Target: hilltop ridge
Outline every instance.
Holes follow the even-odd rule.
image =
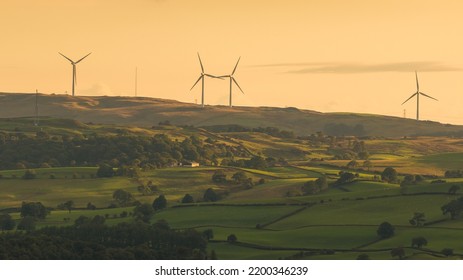
[[[164,121],[168,121],[177,125],[209,126],[234,124],[250,128],[257,127],[273,127],[291,131],[300,136],[311,134],[320,131],[333,135],[381,136],[388,137],[396,137],[420,135],[463,135],[463,126],[459,125],[442,124],[437,122],[423,121],[387,116],[368,114],[346,113],[325,113],[291,107],[286,108],[274,107],[254,107],[236,106],[232,108],[218,105],[207,105],[203,109],[200,105],[173,100],[147,97],[101,96],[73,96],[62,94],[39,94],[39,115],[44,116],[73,119],[85,122],[142,126],[149,127]],[[35,110],[35,93],[1,93],[0,102],[2,109],[0,113],[0,118],[33,117]]]

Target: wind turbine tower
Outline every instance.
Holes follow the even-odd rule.
[[[201,73],[199,78],[198,79],[191,88],[190,91],[194,88],[199,81],[202,80],[202,93],[201,106],[204,107],[204,82],[205,76],[207,76],[213,78],[217,78],[222,79],[222,78],[212,75],[205,73],[204,69],[199,53],[198,54],[198,58],[200,63],[201,69]]]
[[[38,90],[36,90],[35,107],[35,113],[34,126],[38,126],[39,124],[39,120],[38,103]]]
[[[243,90],[241,88],[234,77],[233,76],[237,68],[238,64],[240,60],[240,58],[239,58],[231,74],[229,75],[219,76],[219,78],[229,78],[230,84],[229,102],[229,106],[232,107],[232,91],[233,83],[237,84],[236,85],[240,90],[243,94],[244,94]]]
[[[84,59],[92,53],[90,53],[80,59],[76,61],[74,61],[64,55],[65,54],[59,53],[61,55],[69,61],[72,65],[73,69],[72,86],[72,96],[76,95],[75,94],[76,75],[76,65]]]
[[[402,105],[404,104],[415,96],[416,96],[417,100],[417,112],[416,119],[419,120],[419,99],[420,95],[422,95],[431,99],[438,101],[438,100],[422,92],[420,92],[419,86],[418,75],[417,77],[417,72],[415,71],[416,78],[417,90],[414,94],[413,94],[406,100],[402,103]]]

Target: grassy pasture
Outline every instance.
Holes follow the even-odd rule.
[[[136,194],[137,192],[137,183],[127,178],[118,177],[108,178],[86,178],[82,179],[78,177],[75,179],[34,179],[30,180],[18,179],[0,179],[0,208],[19,207],[23,201],[40,201],[46,206],[53,207],[68,200],[73,200],[77,207],[85,207],[89,201],[98,207],[107,207],[112,201],[112,193],[118,189],[124,189]]]
[[[170,208],[155,215],[155,219],[166,219],[173,228],[178,228],[202,227],[207,226],[233,227],[240,228],[254,228],[258,224],[263,224],[274,220],[284,215],[300,208],[299,206],[193,206],[189,207]]]
[[[442,153],[438,154],[428,155],[416,158],[416,162],[422,164],[434,166],[444,170],[459,170],[463,169],[463,153]]]
[[[387,221],[395,225],[409,226],[409,220],[415,212],[424,212],[428,221],[438,220],[446,217],[442,215],[440,207],[449,201],[447,195],[421,195],[411,197],[407,196],[380,198],[376,199],[354,200],[339,201],[319,203],[305,210],[283,220],[271,225],[271,228],[280,230],[292,228],[298,228],[306,226],[327,225],[346,225],[350,224],[357,225],[378,225],[383,222]]]
[[[412,239],[416,237],[423,237],[427,239],[428,245],[423,248],[439,251],[445,248],[450,248],[454,249],[454,252],[459,253],[463,252],[463,244],[461,241],[461,237],[463,233],[463,229],[434,228],[402,228],[396,228],[394,236],[388,239],[386,239],[367,247],[368,249],[385,248],[392,248],[402,246],[411,246]]]
[[[50,226],[68,226],[73,225],[76,219],[81,216],[85,216],[91,218],[97,215],[104,216],[102,217],[108,216],[104,224],[112,225],[117,224],[123,222],[129,222],[133,220],[133,217],[128,216],[124,218],[120,218],[119,216],[122,212],[126,211],[128,213],[133,212],[134,207],[126,207],[124,208],[117,208],[103,209],[89,210],[73,209],[70,214],[67,210],[57,210],[51,211],[49,215],[43,220],[38,220],[36,225],[38,228]],[[18,223],[21,218],[19,213],[13,213],[11,217],[17,221]],[[117,214],[117,218],[113,217]]]
[[[231,234],[235,234],[240,242],[249,243],[268,247],[289,248],[303,248],[324,249],[328,248],[345,249],[350,249],[375,240],[376,238],[376,227],[358,227],[344,226],[340,227],[334,226],[320,226],[318,227],[310,227],[298,229],[278,230],[280,231],[270,230],[247,229],[237,228],[213,228],[214,236],[214,240],[226,240],[227,236]],[[338,234],[342,231],[342,239]]]

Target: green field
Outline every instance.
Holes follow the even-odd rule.
[[[175,230],[194,229],[200,232],[212,228],[214,236],[207,245],[207,252],[214,250],[219,259],[356,259],[359,254],[366,253],[373,259],[391,259],[391,248],[404,247],[407,259],[460,259],[463,255],[463,244],[460,237],[463,233],[463,213],[453,219],[443,213],[441,207],[463,195],[463,178],[444,178],[445,170],[463,170],[463,142],[454,137],[369,138],[314,136],[286,139],[257,132],[234,132],[214,133],[201,128],[167,125],[148,128],[87,123],[45,117],[42,128],[51,135],[82,137],[92,133],[114,137],[125,135],[150,138],[160,132],[179,142],[193,135],[212,145],[225,145],[229,148],[214,160],[203,161],[197,168],[179,167],[140,166],[136,178],[117,176],[109,178],[97,178],[97,166],[34,168],[36,179],[22,179],[26,169],[0,170],[0,211],[10,213],[17,223],[21,220],[19,210],[23,202],[41,202],[52,211],[45,219],[37,221],[37,228],[53,226],[72,226],[79,216],[104,216],[108,225],[134,221],[134,206],[115,208],[113,193],[120,189],[130,192],[136,201],[151,204],[161,194],[167,199],[167,208],[155,212],[149,223],[164,219]],[[0,131],[9,137],[24,134],[34,138],[38,129],[30,124],[30,119],[0,119]],[[218,164],[223,159],[246,162],[257,155],[261,156],[269,166],[256,168],[249,165],[223,166]],[[362,141],[369,153],[370,166],[364,166],[365,159],[359,159],[353,149],[353,141]],[[395,227],[394,236],[381,240],[377,233],[378,225],[386,221]],[[305,192],[304,184],[326,176],[327,187],[313,192]],[[397,181],[381,181],[381,172],[387,167],[394,167],[398,173]],[[429,243],[422,249],[410,248],[412,237],[425,237]],[[419,227],[411,225],[409,221],[416,212],[425,214],[425,224]],[[204,194],[210,188],[219,195],[219,200],[206,203]],[[399,184],[408,175],[423,175],[422,179],[404,186]],[[69,200],[75,202],[72,211],[58,210],[57,206]],[[156,187],[152,194],[143,194],[138,187],[149,183]],[[348,182],[336,183],[343,172],[351,172],[354,179]],[[237,172],[244,172],[248,185],[231,179]],[[213,181],[212,177],[219,170],[227,176],[225,181]],[[453,248],[455,255],[447,257],[439,252],[445,248]],[[189,193],[195,201],[190,204],[182,204],[182,198]],[[227,242],[227,237],[234,233],[239,241],[233,243]],[[461,187],[456,194],[448,194],[449,189],[455,185]],[[355,158],[359,166],[350,169],[346,166]],[[96,206],[97,210],[85,210],[89,201]],[[230,152],[234,148],[241,152],[235,155]],[[334,159],[339,153],[347,157]],[[197,155],[205,152],[198,148]]]

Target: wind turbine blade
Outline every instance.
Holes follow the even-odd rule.
[[[199,60],[202,72],[203,74],[204,72],[204,68],[200,57],[199,53],[197,53]]]
[[[419,92],[419,84],[418,80],[417,71],[415,71],[416,77],[417,88],[417,92]]]
[[[406,100],[400,105],[403,105],[404,104],[416,95],[419,93],[417,92],[415,93]]]
[[[438,101],[437,99],[430,96],[424,93],[420,92],[419,91],[420,94],[432,99]]]
[[[226,78],[231,76],[229,75],[223,75],[221,76],[216,77],[218,78]]]
[[[74,63],[76,64],[83,60],[84,59],[92,53],[90,53],[88,54],[77,61]]]
[[[243,94],[244,94],[244,92],[239,85],[236,80],[232,77],[231,78],[233,81],[238,87]]]
[[[235,72],[237,68],[237,67],[240,60],[240,56],[233,70],[231,75],[233,75]]]
[[[77,84],[77,81],[76,71],[77,70],[73,71],[74,78],[73,76],[75,84]]]
[[[190,91],[194,88],[197,83],[203,78],[203,75],[201,75],[191,88]]]
[[[73,62],[70,58],[67,57],[63,54],[59,52],[57,52],[72,63],[74,64],[74,60]]]

